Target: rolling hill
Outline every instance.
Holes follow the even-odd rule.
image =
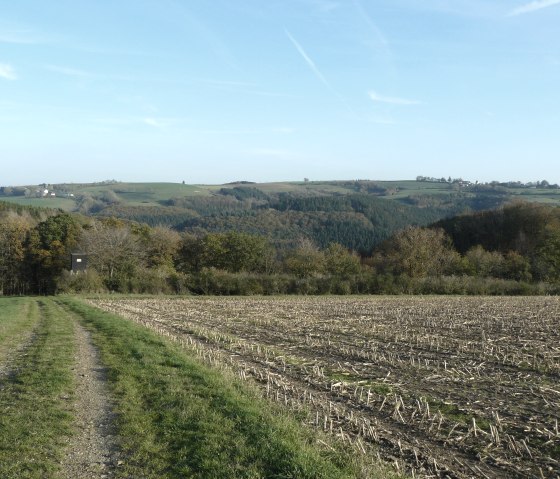
[[[257,183],[242,181],[221,185],[191,185],[179,183],[129,183],[110,181],[100,183],[40,185],[0,188],[0,200],[30,206],[56,208],[64,211],[102,217],[112,216],[151,225],[164,225],[178,230],[199,233],[235,230],[268,236],[278,244],[292,243],[300,238],[309,238],[322,247],[334,241],[365,254],[397,230],[409,225],[427,225],[439,220],[465,213],[489,210],[517,200],[530,202],[560,205],[560,188],[545,182],[525,185],[517,182],[480,184],[457,180],[422,179],[414,181],[372,181],[366,180]]]

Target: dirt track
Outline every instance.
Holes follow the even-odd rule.
[[[112,478],[117,465],[118,457],[118,447],[114,424],[114,416],[111,411],[111,403],[106,381],[106,374],[101,365],[98,353],[91,341],[89,332],[76,322],[76,361],[74,369],[76,381],[75,399],[71,405],[72,412],[75,416],[75,434],[70,438],[64,459],[61,466],[60,479],[69,479]]]

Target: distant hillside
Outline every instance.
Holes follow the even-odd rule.
[[[515,251],[525,256],[531,256],[548,241],[558,241],[560,229],[560,207],[548,205],[524,203],[519,202],[509,204],[503,208],[463,215],[438,221],[434,226],[443,228],[451,238],[455,247],[459,253],[463,254],[475,246],[480,246],[489,251],[497,251],[503,253]]]
[[[44,207],[79,212],[90,216],[115,217],[153,225],[163,225],[200,234],[233,230],[264,235],[274,240],[277,244],[292,243],[300,238],[309,238],[322,247],[333,241],[365,254],[397,230],[409,225],[427,225],[439,220],[461,214],[493,209],[518,199],[530,202],[560,205],[560,191],[557,186],[546,183],[523,185],[519,183],[474,184],[460,180],[438,180],[419,177],[419,181],[338,181],[265,183],[261,184],[244,181],[222,185],[192,185],[176,183],[124,183],[113,181],[91,184],[71,184],[41,185],[0,188],[0,200],[35,207]]]

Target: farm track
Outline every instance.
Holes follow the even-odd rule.
[[[76,322],[75,329],[76,347],[74,373],[76,385],[74,401],[72,405],[72,410],[75,417],[74,427],[76,434],[70,438],[61,467],[60,479],[86,479],[94,477],[109,478],[113,477],[118,461],[118,446],[109,392],[107,386],[106,371],[101,365],[98,351],[92,343],[89,332],[73,318]]]
[[[28,428],[27,434],[29,441],[22,445],[17,437],[19,426],[5,433],[17,436],[11,444],[14,449],[13,464],[9,470],[18,477],[51,477],[51,471],[57,470],[56,477],[62,479],[110,478],[117,463],[117,448],[113,416],[110,411],[111,404],[105,376],[97,350],[93,345],[88,331],[79,324],[78,318],[55,301],[48,299],[28,299],[5,320],[0,348],[0,392],[14,395],[6,411],[16,419],[17,413],[12,414],[11,409],[22,410],[21,415],[26,418],[32,414],[35,419],[29,422],[22,421],[21,427]],[[32,373],[44,368],[37,376],[49,375],[59,358],[64,362],[52,376],[52,380],[60,385],[52,386],[56,393],[49,390],[51,383],[37,385],[40,381]],[[68,429],[62,426],[54,432],[48,426],[50,414],[60,414],[60,423],[67,423]],[[53,337],[65,337],[69,331],[64,343],[70,353],[60,352],[61,343],[50,343]],[[26,446],[35,449],[32,459],[24,453],[17,457],[15,451],[24,451]],[[49,413],[44,412],[47,403],[51,409]],[[56,450],[56,454],[46,452],[49,448]],[[33,411],[26,412],[26,407],[30,407]],[[67,413],[74,417],[73,424],[70,418]],[[74,430],[75,434],[70,435],[70,428]],[[38,437],[36,444],[33,437]]]
[[[560,356],[558,322],[560,304],[557,298],[428,298],[354,299],[320,298],[298,299],[203,299],[182,300],[96,300],[95,305],[120,314],[178,340],[214,365],[225,365],[260,383],[264,394],[293,408],[309,407],[313,411],[310,423],[352,440],[365,452],[369,444],[377,444],[381,455],[400,464],[417,477],[465,478],[476,477],[507,478],[560,478],[559,387]]]

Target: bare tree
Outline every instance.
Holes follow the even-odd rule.
[[[88,254],[88,265],[100,273],[106,275],[112,279],[116,273],[143,265],[145,257],[144,251],[138,237],[131,232],[127,225],[121,224],[117,224],[94,222],[91,228],[84,232],[81,246],[84,252]]]

